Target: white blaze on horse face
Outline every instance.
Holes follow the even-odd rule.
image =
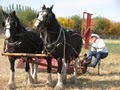
[[[34,25],[35,27],[39,27],[38,26],[40,22],[41,21],[37,20],[36,21]]]
[[[10,21],[9,23],[8,18],[5,22],[6,31],[5,34],[5,38],[9,39],[11,35],[10,34]]]
[[[10,37],[10,30],[8,29],[6,29],[5,36],[6,39],[9,39]]]
[[[40,23],[40,21],[43,21],[43,17],[41,12],[40,12],[38,17],[34,25],[34,26],[38,27],[38,26]]]
[[[43,15],[40,13],[39,12],[38,20],[43,21]]]
[[[39,25],[42,20],[43,22],[43,16],[47,14],[47,12],[40,12],[38,17],[34,25],[34,26],[38,27],[38,25]]]

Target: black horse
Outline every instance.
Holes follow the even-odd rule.
[[[44,43],[44,48],[48,54],[49,52],[55,59],[56,57],[56,59],[58,63],[58,70],[57,68],[58,76],[58,81],[56,86],[55,89],[63,89],[63,80],[65,80],[66,75],[67,63],[66,63],[71,57],[75,59],[76,59],[75,61],[74,76],[75,74],[75,83],[77,79],[76,78],[77,73],[76,72],[76,65],[77,58],[78,58],[81,51],[82,45],[82,37],[81,37],[79,32],[71,32],[73,31],[68,32],[59,24],[56,18],[54,13],[52,12],[53,4],[50,8],[46,8],[45,4],[42,8],[42,11],[40,11],[37,19],[34,25],[34,26],[38,27],[40,31],[41,37],[43,39]]]
[[[3,25],[4,29],[5,27],[5,43],[4,48],[5,46],[4,50],[5,52],[14,53],[33,53],[38,54],[42,52],[43,48],[43,42],[40,37],[40,34],[36,33],[32,31],[27,31],[21,24],[17,16],[16,17],[16,13],[14,10],[13,12],[8,14],[3,11],[4,18]],[[10,76],[8,84],[10,88],[15,88],[16,84],[15,86],[15,80],[14,76],[15,72],[15,60],[19,58],[20,58],[22,57],[10,56],[9,55],[10,69]],[[32,84],[32,78],[30,74],[30,68],[29,63],[26,63],[25,71],[27,72],[28,81],[27,84],[30,85]],[[25,57],[29,60],[31,60],[31,57]]]

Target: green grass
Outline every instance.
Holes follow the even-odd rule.
[[[120,44],[118,43],[106,43],[107,47],[108,47],[109,53],[118,54],[120,54]]]

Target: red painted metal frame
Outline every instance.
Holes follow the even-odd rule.
[[[90,35],[90,31],[91,21],[91,17],[93,14],[85,12],[83,12],[83,16],[81,30],[81,36],[84,37],[85,37],[85,49],[88,49],[89,41]],[[85,13],[87,15],[86,28],[84,32],[84,27],[85,17]]]
[[[22,63],[20,64],[21,66],[17,66],[17,68],[23,68],[24,66],[25,65],[21,65],[22,64],[25,62],[39,65],[38,68],[42,70],[40,71],[46,71],[47,69],[47,61],[43,58],[41,59],[40,57],[41,60],[38,62],[37,62],[34,60],[29,60],[22,58],[18,59],[20,60],[19,63]],[[73,61],[72,63],[73,59],[70,63],[69,61],[68,64],[67,73],[73,73]],[[57,72],[57,70],[58,66],[56,62],[57,62],[53,57],[54,61],[52,63],[52,67],[51,65],[52,69],[52,72]],[[43,62],[40,62],[41,61]]]

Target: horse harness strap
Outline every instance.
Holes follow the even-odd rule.
[[[6,39],[5,38],[4,44],[4,48],[3,49],[5,53],[6,51],[6,45],[8,45],[12,47],[18,46],[23,42],[19,41],[16,41],[12,43],[10,42]]]
[[[52,43],[47,43],[47,42],[44,44],[48,44],[50,46],[57,44],[57,43],[60,38],[61,34],[63,30],[62,26],[60,29],[60,32],[56,41]]]
[[[58,44],[58,42],[61,36],[62,32],[64,32],[62,26],[60,26],[60,31],[58,37],[55,42],[52,43],[48,43],[46,39],[47,38],[47,34],[44,40],[45,41],[44,46],[45,44],[44,51],[48,51],[46,52],[50,54],[63,42],[59,42]],[[54,48],[50,51],[49,52],[47,48],[49,48],[54,45]]]
[[[12,43],[11,43],[7,40],[5,40],[5,43],[8,45],[13,46],[17,46],[21,44],[23,42],[19,41],[16,41]]]
[[[50,54],[63,42],[59,42],[58,44],[58,40],[60,39],[61,33],[63,33],[64,42],[64,59],[65,57],[65,48],[66,46],[65,45],[67,45],[79,56],[77,52],[71,45],[66,42],[66,39],[64,31],[61,25],[60,32],[56,41],[52,43],[47,43],[46,41],[45,46],[44,48],[47,53]],[[47,48],[47,47],[50,48],[52,46],[55,45],[53,49],[49,52]],[[75,35],[80,35],[78,33],[74,33],[74,34],[69,37],[71,37]],[[47,38],[46,36],[45,38]]]

